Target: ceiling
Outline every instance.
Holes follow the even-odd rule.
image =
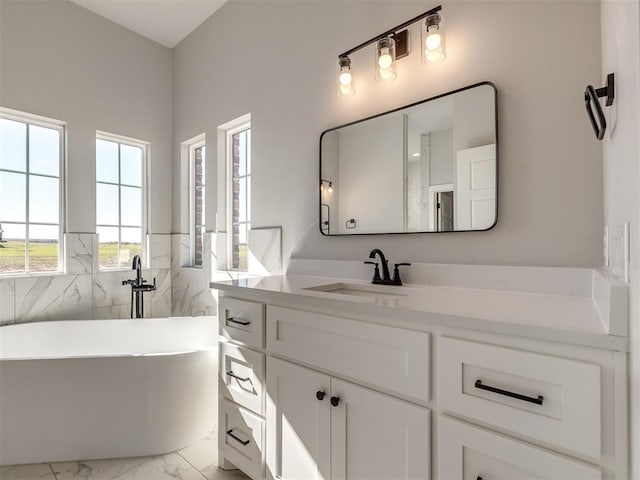
[[[128,29],[170,48],[174,47],[227,1],[225,0],[70,0],[77,4]]]

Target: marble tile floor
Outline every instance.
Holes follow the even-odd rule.
[[[217,433],[214,429],[208,436],[192,445],[179,451],[157,456],[115,459],[95,460],[10,466],[0,466],[0,480],[142,480],[249,480],[241,471],[223,471],[218,468],[217,457]]]

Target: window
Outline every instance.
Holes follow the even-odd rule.
[[[227,187],[228,195],[228,240],[230,270],[247,270],[247,243],[248,233],[251,227],[251,216],[250,212],[251,196],[251,125],[246,123],[227,131],[228,179]]]
[[[145,143],[98,133],[96,140],[96,220],[98,239],[98,260],[100,269],[119,268],[130,268],[134,255],[140,255],[143,259],[143,236],[146,231],[145,170],[147,148]]]
[[[39,272],[62,272],[61,249],[63,225],[63,191],[64,123],[24,114],[12,113],[2,110],[0,114],[0,274],[9,274]]]
[[[190,211],[191,265],[194,267],[203,267],[203,258],[205,227],[205,168],[206,148],[204,140],[200,140],[189,146],[190,176],[191,187],[190,190]]]

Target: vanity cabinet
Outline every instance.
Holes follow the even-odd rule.
[[[359,386],[271,357],[267,361],[267,387],[270,397],[267,403],[267,477],[287,480],[302,479],[430,479],[430,414],[429,410]]]
[[[238,467],[254,479],[367,479],[511,480],[515,478],[603,480],[628,479],[626,353],[602,349],[423,323],[402,327],[402,311],[391,321],[351,305],[343,310],[334,304],[325,309],[293,299],[289,302],[279,297],[271,303],[268,297],[246,294],[240,288],[220,297],[220,383],[221,387],[220,440],[221,466]]]

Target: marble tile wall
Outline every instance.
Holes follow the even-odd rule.
[[[282,229],[280,227],[255,229],[250,231],[248,240],[249,252],[248,272],[233,272],[225,271],[226,261],[226,232],[215,233],[206,232],[204,246],[205,251],[203,268],[190,268],[189,236],[185,234],[172,234],[171,285],[171,298],[172,316],[217,315],[217,291],[209,289],[209,282],[213,280],[227,280],[250,276],[276,275],[282,273]]]
[[[205,236],[204,250],[205,248],[204,263],[202,268],[190,267],[189,234],[172,234],[171,281],[171,307],[173,316],[217,315],[217,301],[214,294],[209,287],[209,280],[212,269],[212,234],[208,232]]]
[[[69,233],[65,237],[65,273],[7,278],[0,278],[0,325],[33,321],[130,318],[131,288],[122,285],[122,281],[133,277],[132,270],[100,271],[97,265],[97,243],[95,234]],[[148,268],[143,271],[143,276],[149,284],[156,278],[156,291],[145,294],[145,317],[217,315],[217,293],[209,288],[210,281],[249,275],[267,275],[281,273],[282,263],[282,233],[280,228],[252,229],[249,239],[250,258],[248,273],[226,272],[220,268],[224,262],[225,234],[207,233],[205,237],[205,265],[201,268],[190,268],[189,236],[185,234],[151,234],[147,241],[149,256]]]
[[[97,267],[97,247],[95,234],[69,233],[65,236],[65,256],[66,272],[62,274],[27,276],[0,279],[0,325],[16,323],[53,320],[109,319],[130,318],[130,288],[122,285],[122,281],[132,277],[132,270],[106,271],[99,271]],[[145,317],[165,317],[171,315],[171,234],[151,234],[148,239],[149,251],[149,269],[143,270],[143,276],[149,284],[156,278],[157,291],[145,294]]]

